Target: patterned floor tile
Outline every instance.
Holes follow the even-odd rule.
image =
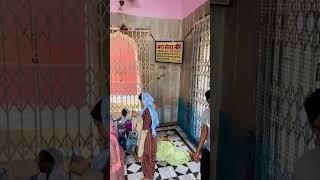
[[[157,180],[163,180],[163,179],[167,180],[171,179],[184,180],[191,180],[200,179],[200,163],[192,161],[177,167],[173,166],[165,162],[157,162],[155,166],[155,175],[154,179]],[[179,150],[187,151],[189,150],[194,151],[193,145],[188,139],[184,138],[185,136],[182,132],[178,130],[178,127],[169,127],[167,128],[161,128],[165,130],[158,131],[157,136],[160,137],[169,137],[176,145]],[[130,155],[127,155],[126,160],[127,163],[126,168],[127,180],[138,180],[143,178],[141,163],[136,160],[134,156]]]

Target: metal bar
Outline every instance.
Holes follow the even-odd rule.
[[[116,61],[112,60],[110,65],[111,75],[113,74],[118,79],[111,81],[114,83],[120,83],[119,88],[125,88],[129,85],[135,83],[127,82],[123,83],[122,79],[126,77],[126,74],[134,72],[140,77],[137,77],[137,93],[141,93],[139,87],[142,85],[143,81],[140,81],[145,73],[149,74],[149,70],[148,72],[142,71],[143,69],[147,69],[145,63],[147,60],[146,52],[147,54],[147,47],[145,43],[146,37],[149,33],[145,31],[122,31],[114,29],[111,29],[112,33],[122,32],[117,36],[111,36],[117,38],[123,38],[125,41],[121,43],[120,47],[115,47],[116,50],[112,52],[119,54],[115,57],[120,59]],[[130,94],[129,90],[126,94],[122,94],[117,93],[111,96],[111,113],[121,112],[122,108],[125,106],[130,109],[131,108],[137,109],[139,106],[139,102],[135,99],[137,99],[137,94]],[[134,62],[126,63],[123,66],[123,62],[126,61],[127,56],[122,55],[129,52],[130,44],[127,40],[127,38],[132,38],[129,41],[133,40],[136,44],[136,54],[137,60],[134,67]],[[111,87],[117,91],[116,87]]]
[[[262,143],[270,146],[266,149],[256,155],[262,157],[271,157],[264,161],[259,161],[261,167],[265,162],[267,170],[257,166],[257,170],[261,170],[260,174],[268,176],[263,178],[271,179],[288,178],[292,177],[293,167],[293,163],[297,157],[297,147],[302,148],[307,146],[311,142],[304,140],[301,146],[297,144],[299,138],[308,139],[308,137],[304,137],[302,132],[308,130],[296,125],[302,120],[298,118],[292,125],[292,117],[300,117],[296,115],[302,110],[296,107],[301,107],[301,99],[314,88],[314,83],[313,79],[315,71],[314,66],[316,63],[315,53],[319,52],[319,47],[313,45],[314,41],[309,36],[316,37],[312,34],[318,33],[317,28],[312,24],[308,23],[308,20],[317,18],[308,15],[313,9],[314,2],[307,1],[311,6],[299,6],[299,2],[289,2],[261,0],[259,5],[261,5],[259,19],[264,21],[260,23],[259,32],[259,73],[257,93],[257,116],[258,129],[257,133],[261,133]],[[293,16],[299,16],[295,19],[287,19]],[[265,156],[264,151],[270,153]],[[299,21],[298,18],[303,18],[303,21]],[[299,31],[299,38],[296,36]],[[292,12],[293,7],[297,7]],[[291,35],[286,36],[287,32]],[[284,122],[285,120],[290,122]]]
[[[23,40],[20,38],[26,38],[26,32],[21,24],[19,17],[16,15],[14,7],[6,7],[7,10],[0,11],[2,17],[11,17],[15,18],[11,28],[16,31],[9,33],[9,29],[5,29],[3,23],[0,26],[1,53],[0,59],[1,67],[1,78],[4,77],[5,81],[5,86],[8,83],[17,83],[13,86],[19,87],[16,93],[16,102],[12,103],[11,95],[7,86],[4,87],[4,102],[0,104],[0,110],[4,112],[5,140],[8,144],[0,148],[1,161],[5,160],[9,162],[15,158],[25,159],[30,157],[35,158],[39,149],[51,145],[57,145],[55,146],[69,149],[76,145],[71,137],[72,133],[70,129],[70,117],[66,115],[69,111],[70,106],[64,106],[62,110],[55,110],[64,104],[59,103],[49,107],[44,107],[42,103],[43,87],[42,81],[49,78],[49,82],[54,82],[55,72],[44,73],[42,68],[54,68],[83,69],[84,67],[89,78],[80,80],[85,81],[87,90],[87,100],[84,105],[85,109],[93,103],[95,94],[94,89],[97,79],[94,75],[91,52],[92,44],[90,40],[95,38],[86,37],[87,46],[87,60],[86,65],[74,64],[21,64],[20,58],[24,55],[19,53],[19,47],[26,41],[25,45],[32,47],[32,51],[26,52],[34,57],[45,54],[49,51],[49,59],[52,59],[52,44],[53,40],[49,36],[43,37],[41,34],[43,29],[49,28],[50,34],[50,23],[40,24],[37,14],[35,5],[28,1],[26,8],[27,19],[25,23],[31,23],[30,28],[32,36],[31,40]],[[32,77],[34,82],[31,95],[35,100],[35,104],[32,102],[22,102],[24,99],[22,90],[25,85],[14,81],[17,75],[21,76],[25,75],[27,70],[32,70]],[[58,129],[58,116],[54,113],[58,111],[65,116],[61,117],[67,120],[63,123],[61,123],[66,126],[61,131],[67,135],[60,137]],[[56,84],[51,83],[47,85],[49,95],[49,99],[55,99],[56,87],[63,84],[56,82]],[[8,50],[9,41],[15,43],[18,51],[14,56],[7,54]],[[80,136],[84,136],[80,130],[80,112],[82,112],[82,107],[76,107],[78,115],[77,119],[78,123],[78,127],[79,146],[81,145]],[[29,136],[24,130],[29,130],[28,124],[30,124],[32,133],[36,135],[33,142],[23,141]],[[86,141],[82,148],[93,152],[95,147],[94,140],[91,142],[92,148],[87,146],[91,143]],[[47,133],[44,128],[48,124],[55,134],[49,136],[49,142],[46,137]],[[67,60],[68,51],[64,51],[61,56],[62,59]],[[48,46],[41,44],[42,49],[38,49],[40,44],[41,36]],[[61,45],[59,39],[65,39],[65,33],[61,33],[57,41]],[[56,18],[63,21],[69,17],[63,16],[59,17],[58,12]],[[29,119],[26,113],[32,113],[32,122],[27,121]],[[3,5],[8,6],[13,5],[12,3],[3,4],[1,0],[1,9],[4,9]],[[66,4],[62,3],[58,8],[60,12]],[[18,59],[18,63],[11,63],[10,57],[15,60]],[[22,32],[22,36],[16,37],[18,30]],[[16,74],[9,69],[16,68]],[[11,115],[18,110],[18,116]],[[15,130],[18,134],[17,136],[13,135]],[[22,143],[23,144],[15,144],[14,141]],[[1,37],[6,33],[8,37]],[[24,149],[18,148],[24,145]],[[14,123],[12,119],[18,120]],[[91,139],[93,139],[93,132],[91,135]],[[92,125],[89,130],[92,132]],[[84,139],[89,139],[90,137],[85,137]],[[46,120],[50,120],[47,124]],[[65,139],[62,143],[61,139]]]
[[[151,31],[148,29],[134,28],[133,28],[126,30],[120,30],[120,28],[118,27],[111,27],[109,28],[113,31],[126,32],[143,32],[148,33]]]
[[[191,102],[193,111],[192,118],[192,122],[194,125],[192,126],[191,133],[194,137],[192,138],[198,139],[200,134],[201,124],[199,121],[199,116],[208,106],[204,97],[205,90],[209,89],[209,84],[206,84],[205,81],[209,81],[210,75],[204,75],[205,68],[210,62],[206,52],[208,51],[209,46],[204,46],[204,44],[209,44],[209,38],[205,37],[210,35],[203,32],[209,31],[209,16],[196,22],[193,26],[193,35],[192,33],[193,40],[192,47],[193,45],[192,60],[192,81]],[[204,86],[207,85],[207,87]]]
[[[183,39],[183,41],[186,40],[187,36],[188,38],[189,36],[193,31],[193,28],[191,28],[188,32]]]
[[[26,68],[30,67],[31,68],[38,67],[42,68],[43,67],[51,67],[55,68],[68,67],[77,68],[81,67],[81,68],[85,67],[85,65],[79,64],[38,64],[40,65],[36,64],[23,64],[9,63],[4,64],[7,66],[10,66],[22,68]]]
[[[203,17],[194,22],[194,26],[198,26],[197,25],[209,20],[210,18],[210,14],[206,15]]]

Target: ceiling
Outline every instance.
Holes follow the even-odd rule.
[[[182,19],[187,16],[204,3],[208,1],[206,0],[136,0],[138,5],[139,6],[133,7],[127,6],[130,4],[125,2],[125,4],[123,8],[123,12],[126,14],[130,15],[146,17],[155,17],[163,19]],[[110,9],[112,14],[113,13],[121,12],[122,11],[118,11],[119,6],[119,0],[111,0]]]

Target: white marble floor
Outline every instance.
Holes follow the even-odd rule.
[[[191,161],[183,165],[177,166],[172,166],[164,162],[157,162],[155,167],[156,171],[155,176],[155,180],[168,180],[172,179],[185,180],[200,180],[200,162]],[[176,126],[171,126],[169,127],[163,127],[158,129],[158,137],[167,137],[176,144],[176,147],[181,150],[186,151],[190,150],[194,152],[195,147],[187,137],[180,127]],[[138,162],[133,155],[127,155],[126,160],[126,167],[125,172],[128,180],[138,180],[143,177],[141,165],[141,162]]]

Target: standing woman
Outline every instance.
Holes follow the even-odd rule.
[[[155,170],[156,152],[157,148],[156,129],[159,125],[159,118],[154,106],[154,98],[149,94],[145,92],[144,92],[138,96],[141,103],[142,109],[140,113],[142,117],[143,121],[143,130],[148,130],[144,145],[144,149],[143,154],[140,158],[142,162],[142,169],[144,177],[144,180],[152,180],[154,177]]]
[[[119,144],[117,136],[113,126],[113,122],[111,120],[110,123],[110,174],[109,178],[113,180],[125,180],[124,169],[125,161],[124,163],[125,156],[124,158],[125,154],[124,152]]]

